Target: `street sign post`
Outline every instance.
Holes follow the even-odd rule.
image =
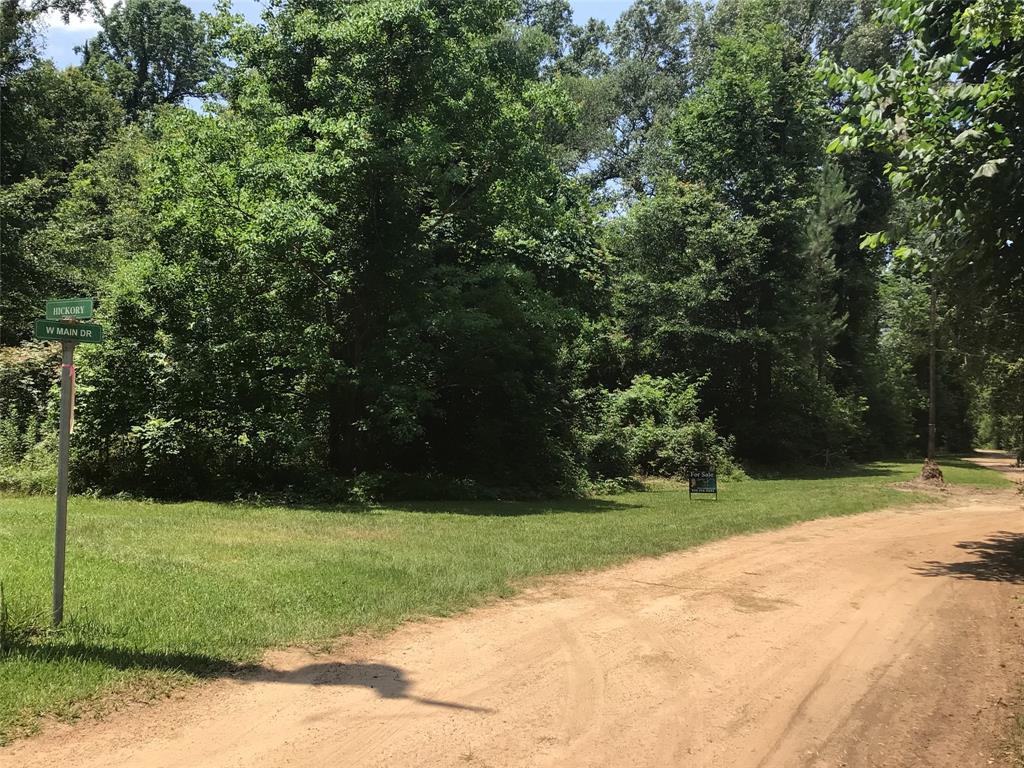
[[[89,298],[46,300],[46,320],[87,320],[92,318],[93,310],[93,299]]]
[[[713,494],[716,501],[718,496],[717,483],[717,474],[714,467],[702,467],[698,468],[692,468],[688,471],[689,495],[690,499],[695,494],[701,495],[708,494]]]
[[[73,358],[75,344],[64,342],[62,346],[61,387],[56,500],[56,513],[52,618],[54,627],[61,625],[63,619],[68,486],[71,408],[74,365]]]
[[[61,342],[62,350],[59,433],[58,448],[52,620],[54,626],[59,626],[63,621],[69,462],[70,439],[75,381],[74,350],[78,343],[102,343],[104,329],[99,325],[77,321],[92,318],[93,299],[68,299],[46,301],[47,320],[36,320],[34,327],[36,339]]]

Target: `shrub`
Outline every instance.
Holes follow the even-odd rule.
[[[583,439],[591,476],[598,480],[636,474],[669,477],[683,477],[690,466],[710,465],[727,474],[735,472],[736,468],[730,456],[730,443],[718,434],[712,418],[701,418],[698,387],[681,376],[663,377],[640,375],[624,390],[603,392],[595,430]]]
[[[47,418],[52,395],[57,393],[56,386],[60,361],[59,350],[55,345],[39,343],[25,343],[16,347],[0,347],[0,462],[15,460],[25,453],[38,438],[39,424]],[[55,419],[56,410],[51,412]]]
[[[57,403],[57,379],[60,354],[52,344],[26,343],[19,346],[0,348],[0,489],[35,493],[52,491],[54,482]]]

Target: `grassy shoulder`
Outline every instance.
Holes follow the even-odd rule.
[[[855,514],[924,498],[894,490],[889,484],[916,476],[917,463],[874,463],[840,476],[743,481],[724,485],[720,500],[688,499],[685,486],[663,483],[646,492],[587,499],[544,502],[434,502],[381,507],[274,507],[205,503],[168,504],[76,498],[70,504],[66,624],[63,630],[14,640],[13,648],[0,657],[0,743],[30,729],[41,715],[70,716],[83,704],[118,689],[149,696],[188,680],[224,674],[276,645],[323,642],[359,630],[384,631],[412,617],[449,615],[493,597],[511,595],[523,578],[612,565],[634,557],[682,549],[735,534],[778,527],[818,517]],[[0,496],[0,573],[13,619],[44,623],[50,595],[53,511],[51,498]],[[1008,481],[997,473],[955,460],[944,463],[948,482],[987,486],[1005,485]]]

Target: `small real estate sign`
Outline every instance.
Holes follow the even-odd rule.
[[[36,320],[34,329],[36,339],[78,343],[101,343],[103,339],[103,327],[97,324],[85,323],[77,323],[73,324],[56,322],[48,320]]]
[[[712,467],[695,467],[688,470],[689,493],[691,497],[694,494],[713,494],[717,500],[717,475],[716,470]]]
[[[46,300],[46,320],[87,320],[92,318],[93,312],[93,298],[69,299]]]

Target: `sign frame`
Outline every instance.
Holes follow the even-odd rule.
[[[703,466],[696,466],[688,468],[687,472],[688,488],[688,498],[692,500],[694,493],[699,496],[708,495],[713,495],[715,500],[718,501],[718,492],[717,469],[712,465],[707,465]]]

